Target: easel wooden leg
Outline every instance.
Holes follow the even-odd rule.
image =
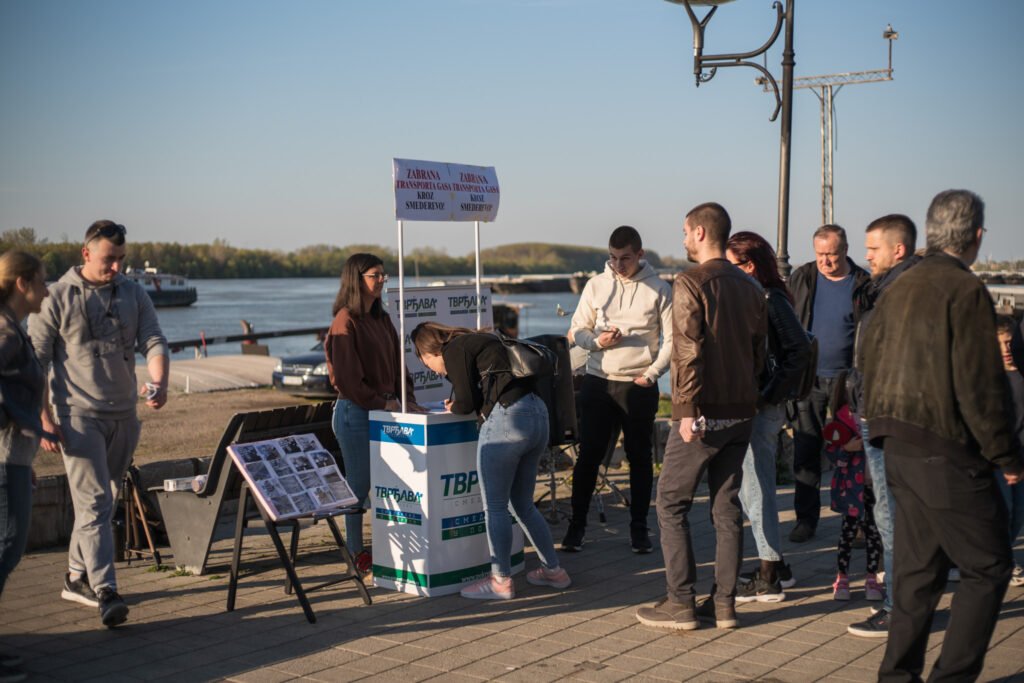
[[[267,527],[268,531],[287,574],[288,580],[293,588],[307,618],[310,623],[315,623],[316,619],[305,592],[300,583],[287,551],[282,541],[275,524],[263,510],[261,506],[257,507]]]
[[[354,578],[358,590],[365,604],[370,605],[372,601],[357,569],[350,551],[345,543],[338,527],[333,517],[327,517],[326,520],[334,538],[339,548],[342,557],[348,566],[349,572]]]
[[[227,611],[234,611],[235,603],[243,538],[246,525],[246,512],[248,505],[248,485],[243,483],[239,494],[238,509],[236,524],[235,539],[230,570],[227,604]]]
[[[290,524],[291,528],[290,549],[290,557],[293,568],[296,566],[297,553],[299,541],[300,524],[297,520],[293,520]],[[284,588],[286,594],[292,594],[292,589],[291,584],[286,580]]]

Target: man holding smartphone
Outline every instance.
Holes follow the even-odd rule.
[[[159,410],[167,401],[169,351],[152,303],[144,289],[121,273],[126,253],[124,226],[106,220],[93,223],[85,233],[82,265],[70,268],[50,290],[40,313],[29,317],[29,332],[37,355],[48,375],[48,398],[40,415],[44,430],[57,435],[60,443],[43,441],[44,450],[62,453],[75,513],[75,521],[69,548],[69,563],[61,598],[99,609],[102,624],[111,628],[127,620],[128,607],[117,591],[114,563],[115,550],[111,523],[117,495],[139,439],[140,424],[135,411],[139,395],[145,396],[147,406]],[[139,389],[135,372],[135,352],[145,355],[151,382]]]
[[[630,529],[631,549],[636,553],[652,552],[647,523],[653,480],[652,445],[653,424],[658,405],[657,379],[669,368],[672,330],[671,288],[643,258],[642,240],[637,230],[630,226],[619,226],[609,237],[609,258],[604,271],[587,282],[571,322],[568,338],[589,354],[578,400],[581,423],[581,443],[572,478],[572,517],[561,547],[565,551],[576,552],[583,548],[587,516],[599,469],[612,439],[621,428],[630,471],[631,515]]]

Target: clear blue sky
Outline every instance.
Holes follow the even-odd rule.
[[[289,249],[314,243],[396,245],[390,159],[400,157],[495,166],[503,190],[498,220],[482,226],[482,246],[532,240],[603,246],[612,228],[626,222],[639,228],[648,246],[664,254],[681,256],[681,218],[699,201],[718,200],[730,210],[736,229],[754,229],[775,240],[779,125],[768,121],[773,101],[753,83],[753,69],[722,69],[710,83],[693,87],[691,33],[683,8],[660,0],[503,0],[264,1],[0,0],[0,230],[28,226],[50,239],[77,238],[93,219],[108,217],[126,224],[134,240],[205,242],[220,237],[237,246]],[[889,22],[901,35],[895,46],[895,82],[844,87],[837,102],[836,219],[852,233],[852,256],[863,258],[863,226],[882,213],[906,212],[920,224],[932,195],[951,186],[973,188],[988,202],[985,256],[1024,257],[1020,70],[1024,63],[1024,1],[1002,0],[969,3],[946,0],[797,0],[796,29],[797,76],[885,67],[886,45],[880,34]],[[810,92],[795,93],[791,251],[795,263],[807,260],[820,213],[818,101]],[[739,0],[720,9],[707,30],[707,52],[750,50],[766,38],[775,18],[769,0]],[[472,251],[472,224],[407,223],[407,248],[430,245],[461,255]],[[776,73],[781,56],[777,45],[767,61]]]

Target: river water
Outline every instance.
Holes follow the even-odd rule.
[[[243,334],[240,319],[248,320],[257,332],[329,326],[331,319],[331,307],[338,288],[338,280],[334,278],[281,278],[275,279],[243,279],[191,280],[198,293],[198,301],[190,307],[156,309],[165,336],[172,342],[196,339],[203,333],[208,340],[217,336]],[[511,303],[523,305],[520,315],[520,335],[525,337],[540,334],[563,334],[567,332],[570,318],[557,315],[557,306],[571,316],[579,296],[566,291],[561,293],[518,294],[492,297],[495,303]],[[271,356],[284,356],[308,351],[315,343],[314,337],[309,335],[260,340],[268,345]],[[235,354],[240,353],[240,343],[208,344],[208,355]],[[385,296],[386,301],[392,296],[397,299],[397,282],[390,280]],[[172,359],[193,358],[193,350],[187,349],[172,355]],[[406,287],[425,286],[429,281],[406,278]]]

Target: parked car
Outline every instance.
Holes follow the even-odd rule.
[[[274,370],[272,376],[272,385],[277,389],[293,395],[323,398],[336,398],[337,394],[330,385],[324,351],[321,343],[317,343],[308,353],[293,356],[283,357]]]

